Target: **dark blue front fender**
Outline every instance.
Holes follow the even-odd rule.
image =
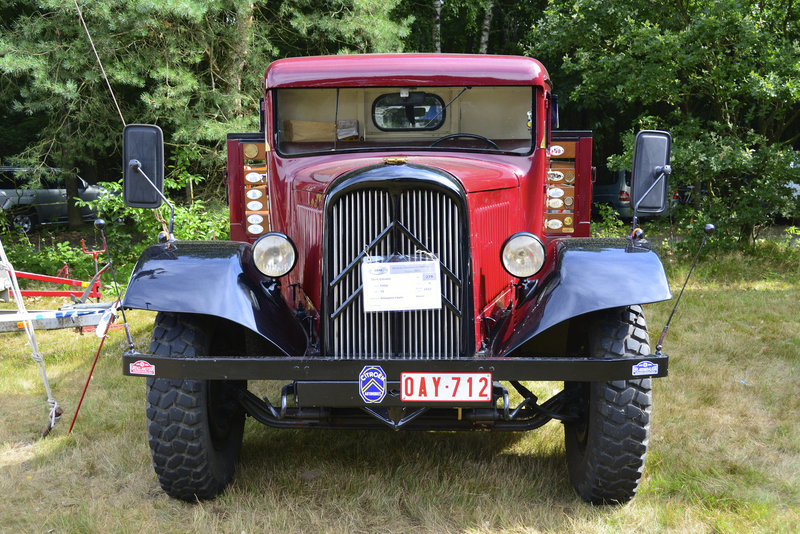
[[[195,242],[178,241],[168,244],[154,245],[144,251],[133,270],[123,303],[124,307],[129,308],[181,313],[202,314],[226,319],[243,326],[259,334],[288,356],[305,355],[307,339],[302,327],[278,291],[268,291],[270,280],[252,268],[250,244],[225,241]]]
[[[530,296],[513,310],[511,319],[500,334],[496,346],[498,356],[513,356],[514,351],[551,327],[577,316],[600,310],[667,300],[672,297],[664,269],[658,255],[647,246],[633,246],[629,241],[622,239],[566,239],[557,243],[555,264],[550,272]]]

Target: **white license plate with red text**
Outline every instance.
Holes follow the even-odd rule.
[[[401,400],[409,402],[488,402],[492,400],[492,373],[441,373],[407,372],[401,374]]]

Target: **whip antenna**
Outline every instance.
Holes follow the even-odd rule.
[[[697,253],[691,266],[677,300],[663,329],[657,345],[656,346],[656,355],[661,355],[661,352],[666,335],[670,324],[681,298],[689,279],[698,260],[700,254],[705,244],[708,237],[713,234],[715,230],[715,226],[709,223],[705,225],[703,239]]]

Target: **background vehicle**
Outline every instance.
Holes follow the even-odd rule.
[[[631,218],[634,213],[630,204],[630,171],[619,169],[612,171],[605,166],[598,166],[596,181],[593,187],[592,197],[594,205],[604,204],[609,205],[613,208],[624,218]]]
[[[564,422],[568,469],[576,492],[591,503],[625,502],[635,495],[649,443],[652,378],[667,375],[668,356],[651,352],[642,304],[671,298],[662,263],[638,233],[626,239],[590,239],[591,132],[554,130],[556,111],[548,73],[537,60],[520,57],[435,54],[344,56],[287,59],[272,63],[266,72],[262,132],[228,134],[228,180],[232,242],[176,242],[169,231],[143,253],[132,273],[123,306],[157,311],[149,354],[130,351],[123,355],[124,374],[147,377],[148,436],[155,470],[166,493],[184,500],[215,497],[231,481],[241,446],[245,414],[276,428],[366,428],[517,431],[533,430],[553,419]],[[156,208],[163,201],[163,136],[158,126],[127,125],[123,136],[124,196],[128,206]],[[631,194],[643,213],[664,211],[671,137],[666,132],[647,131],[637,135]],[[248,380],[286,381],[276,402],[248,390]],[[563,390],[542,403],[524,382],[536,379],[564,383]]]
[[[633,215],[633,207],[631,203],[631,171],[626,169],[609,170],[606,166],[598,166],[596,178],[593,188],[592,195],[593,205],[610,205],[619,215],[623,219],[630,220]],[[684,203],[688,193],[681,194],[680,190],[674,190],[667,209],[667,214],[675,206],[680,203]],[[644,214],[641,218],[647,218],[648,214]]]
[[[0,208],[5,212],[8,222],[15,228],[25,233],[32,232],[38,225],[65,223],[68,219],[67,193],[64,184],[64,171],[53,168],[35,169],[20,167],[0,166]],[[78,195],[82,200],[89,201],[95,200],[105,191],[102,187],[90,185],[78,175]],[[84,221],[93,221],[97,214],[89,207],[80,207]]]

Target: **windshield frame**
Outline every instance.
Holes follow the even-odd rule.
[[[351,90],[361,90],[378,91],[382,94],[407,88],[398,86],[386,87],[307,87],[269,88],[272,114],[272,141],[277,155],[283,158],[293,158],[340,154],[408,152],[444,152],[507,155],[521,157],[530,157],[536,149],[537,129],[537,87],[529,85],[501,86],[485,85],[482,86],[421,86],[413,88],[426,93],[438,89],[449,89],[454,91],[454,97],[444,99],[445,104],[442,110],[442,116],[446,115],[450,106],[471,89],[516,87],[530,91],[530,120],[527,136],[512,139],[525,140],[524,147],[512,149],[466,146],[456,146],[447,143],[435,146],[430,145],[446,136],[463,135],[467,138],[479,139],[485,136],[471,132],[446,132],[439,136],[409,140],[400,139],[375,146],[366,144],[362,136],[359,144],[355,145],[350,141],[336,139],[335,129],[332,141],[319,141],[319,147],[311,147],[306,151],[287,151],[284,145],[291,142],[282,138],[284,130],[281,126],[282,118],[280,113],[281,93],[296,90],[336,90],[334,124],[342,119],[339,110],[340,91]],[[442,128],[447,121],[443,120],[442,125],[434,129],[400,129],[384,130],[375,125],[383,134],[390,134],[407,132],[428,134]],[[374,99],[369,104],[369,111],[374,108]]]

